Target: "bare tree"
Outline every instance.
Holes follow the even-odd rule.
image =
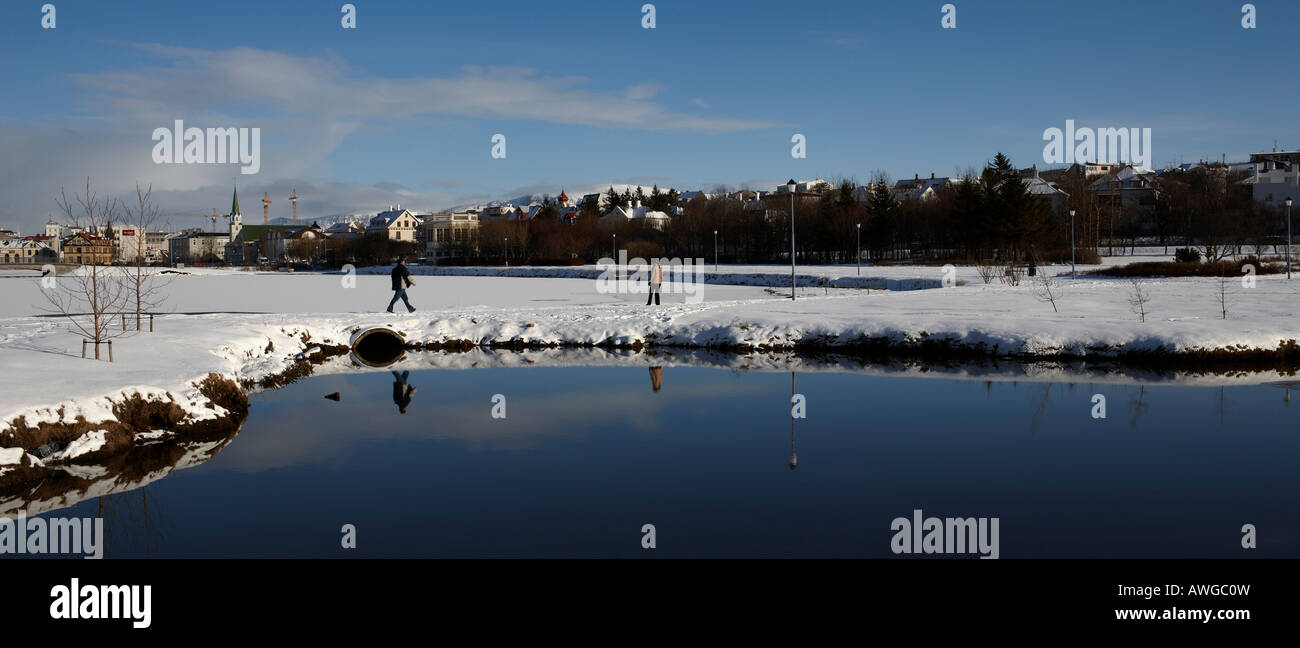
[[[1057,308],[1056,301],[1057,296],[1052,292],[1056,282],[1045,272],[1039,271],[1035,279],[1035,297],[1041,301],[1050,303],[1052,305],[1054,312],[1060,312]]]
[[[111,327],[113,318],[122,313],[129,302],[130,293],[121,273],[99,264],[98,252],[92,252],[89,265],[83,264],[80,268],[52,283],[50,287],[43,283],[41,290],[50,305],[49,311],[66,317],[75,330],[95,344],[94,357],[100,359],[100,344],[122,335],[125,331],[114,331]],[[92,247],[100,232],[115,219],[118,208],[117,200],[99,197],[91,189],[91,184],[88,177],[84,194],[75,194],[70,201],[62,187],[56,203],[67,221],[82,229]]]
[[[148,269],[147,253],[148,233],[149,229],[155,226],[159,213],[151,198],[151,185],[143,190],[136,184],[137,206],[134,210],[129,206],[125,207],[126,220],[135,227],[136,246],[132,260],[133,265],[125,269],[125,282],[130,292],[127,309],[134,308],[136,330],[140,331],[142,327],[142,316],[147,310],[159,308],[164,299],[162,293],[163,284],[157,274]]]
[[[1146,287],[1143,278],[1139,277],[1130,277],[1131,289],[1129,303],[1134,313],[1139,314],[1141,322],[1145,322],[1146,306],[1150,299],[1149,291]]]
[[[1226,320],[1228,312],[1227,303],[1227,292],[1228,276],[1220,276],[1218,279],[1218,285],[1217,296],[1220,306],[1221,306],[1222,318]]]

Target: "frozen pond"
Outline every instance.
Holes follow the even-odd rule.
[[[157,556],[349,557],[488,556],[891,557],[891,521],[922,509],[925,516],[999,518],[1001,557],[1299,557],[1300,430],[1289,390],[1276,385],[1214,387],[1073,382],[1036,382],[872,375],[860,372],[799,372],[792,388],[806,402],[806,418],[791,418],[792,373],[691,366],[648,365],[415,370],[321,375],[253,396],[250,415],[237,437],[205,449],[198,464],[127,490],[43,514],[106,517],[108,557]],[[1258,529],[1258,549],[1243,551],[1241,527],[1249,523]],[[341,549],[341,527],[355,525],[357,548]],[[645,524],[655,526],[656,549],[641,547]],[[1106,398],[1106,419],[1094,418],[1094,393]],[[505,418],[492,417],[497,393],[505,398]]]

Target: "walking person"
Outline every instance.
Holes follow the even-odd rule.
[[[663,280],[662,269],[658,261],[654,261],[650,272],[649,285],[649,294],[647,300],[647,306],[651,305],[651,300],[653,300],[655,305],[660,305],[660,288]]]
[[[387,308],[387,312],[393,313],[393,307],[400,298],[408,309],[408,312],[412,313],[416,311],[409,301],[405,289],[414,285],[414,283],[410,278],[411,275],[405,264],[405,258],[399,258],[391,274],[391,288],[395,293]]]
[[[400,375],[395,371],[390,371],[396,379],[393,385],[393,397],[394,403],[398,406],[400,414],[405,414],[406,410],[410,403],[412,396],[416,391],[416,387],[407,384],[407,380],[409,376],[409,371],[403,371]]]

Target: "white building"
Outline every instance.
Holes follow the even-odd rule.
[[[416,242],[417,238],[416,231],[420,221],[413,213],[408,210],[402,209],[399,204],[396,208],[390,206],[389,210],[380,213],[369,221],[365,231],[367,235],[378,236],[385,236],[391,240],[410,242]]]
[[[616,207],[599,219],[598,225],[604,228],[613,229],[628,223],[632,223],[642,226],[662,231],[672,219],[669,215],[661,211],[653,211],[640,205],[639,201],[635,201],[631,207]]]

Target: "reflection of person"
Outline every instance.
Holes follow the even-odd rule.
[[[410,371],[403,371],[400,375],[395,371],[391,371],[395,378],[393,386],[393,400],[398,407],[400,413],[405,414],[416,388],[406,383]]]
[[[410,273],[405,264],[405,258],[399,258],[391,274],[391,288],[395,293],[387,308],[387,312],[392,313],[393,307],[400,298],[408,309],[408,312],[415,312],[416,309],[410,303],[405,289],[414,285],[414,283],[410,278]]]
[[[663,371],[661,366],[654,366],[649,368],[653,391],[657,392],[662,388],[663,380]]]
[[[647,306],[651,304],[652,298],[655,305],[660,305],[660,288],[663,280],[662,273],[662,269],[659,263],[655,261],[652,266],[650,273],[649,284],[649,292],[647,300]]]

